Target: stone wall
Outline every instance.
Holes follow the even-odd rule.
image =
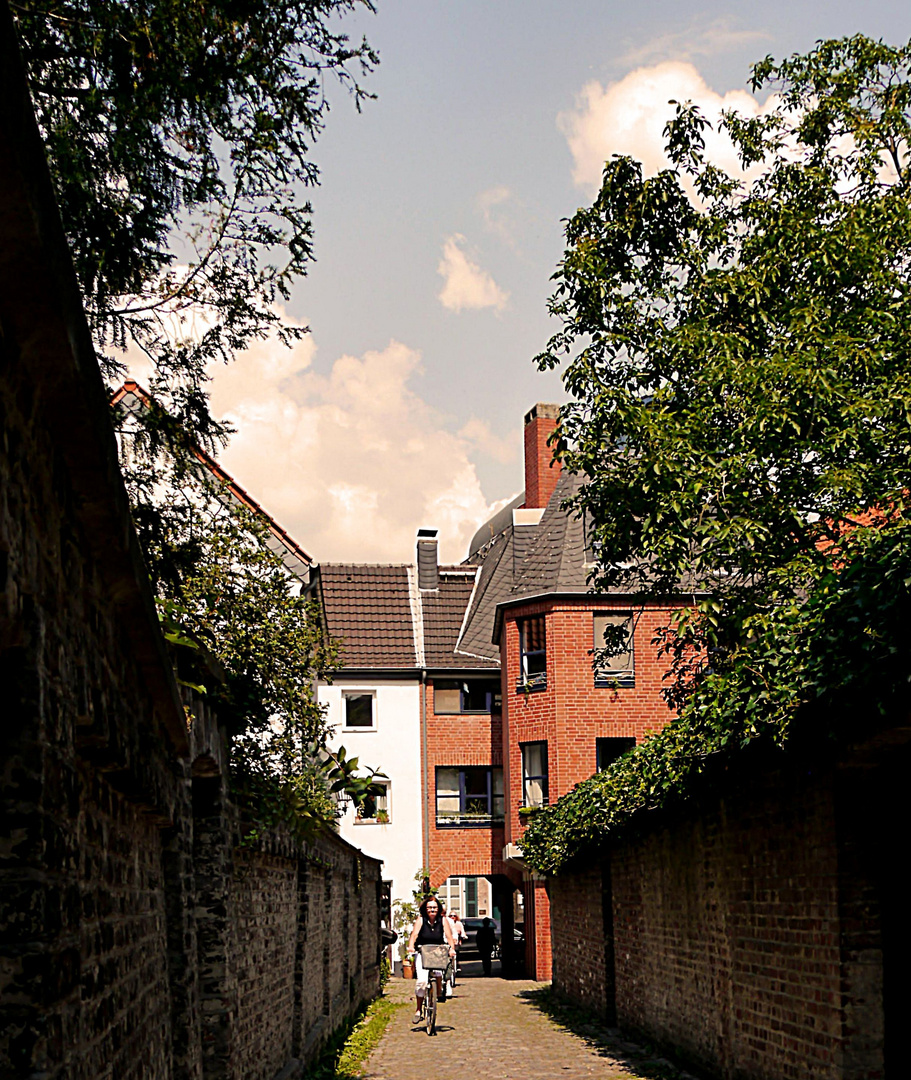
[[[758,1080],[867,1080],[904,1073],[908,1055],[900,1041],[906,1000],[884,998],[884,977],[905,967],[908,951],[907,920],[902,917],[897,872],[884,847],[885,823],[904,830],[909,812],[896,804],[900,770],[889,771],[866,758],[861,767],[779,769],[741,777],[725,791],[614,844],[600,861],[549,880],[556,990],[606,1015],[626,1030],[668,1048],[710,1077]],[[881,908],[893,905],[896,917],[883,921]]]
[[[0,688],[0,1074],[5,1078],[167,1080],[287,1075],[379,986],[378,864],[328,832],[308,846],[277,835],[244,847],[238,814],[226,796],[225,741],[214,716],[197,700],[189,725],[131,525],[107,403],[21,72],[9,10],[0,0]]]

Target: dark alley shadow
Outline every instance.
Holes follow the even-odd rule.
[[[594,1013],[569,1004],[557,997],[550,986],[519,991],[516,996],[531,1007],[547,1015],[561,1027],[579,1037],[600,1056],[611,1058],[642,1080],[701,1080],[697,1075],[676,1065],[655,1048],[628,1040],[619,1029],[610,1027]]]

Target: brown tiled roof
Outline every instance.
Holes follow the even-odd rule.
[[[416,644],[410,569],[407,565],[321,564],[318,570],[324,616],[329,636],[341,640],[341,661],[344,666],[359,668],[414,668],[419,666]]]
[[[499,658],[491,659],[456,653],[455,647],[478,575],[478,567],[440,567],[440,588],[433,590],[420,590],[423,620],[424,648],[424,663],[429,668],[465,667],[494,668]]]
[[[405,565],[323,564],[317,570],[325,621],[330,636],[341,640],[341,664],[352,669],[388,669],[419,668],[436,669],[497,668],[498,656],[489,659],[456,653],[455,648],[477,577],[476,567],[444,566],[439,567],[439,589],[417,589],[416,567]]]

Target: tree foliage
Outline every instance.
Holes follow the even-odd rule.
[[[311,210],[306,193],[319,176],[310,154],[329,108],[325,80],[333,76],[350,88],[359,107],[365,93],[358,81],[378,60],[366,40],[353,45],[341,31],[341,18],[360,7],[373,11],[371,0],[18,0],[13,6],[31,89],[85,305],[98,344],[107,351],[108,374],[116,370],[110,347],[134,343],[147,353],[157,374],[149,388],[191,434],[207,447],[224,430],[209,416],[204,389],[207,363],[228,359],[271,329],[287,340],[301,331],[282,326],[275,308],[312,257]],[[193,331],[174,333],[174,318],[192,312],[197,318]]]
[[[369,0],[20,0],[13,4],[28,80],[88,318],[108,379],[121,372],[116,350],[137,347],[152,361],[154,405],[135,414],[121,443],[123,471],[166,634],[182,654],[185,680],[210,695],[231,731],[231,769],[235,790],[261,825],[283,819],[302,829],[337,817],[333,788],[360,799],[371,782],[325,751],[325,717],[314,697],[314,680],[331,670],[335,654],[322,638],[317,615],[267,544],[263,523],[218,491],[199,464],[197,448],[214,449],[228,430],[210,415],[205,387],[212,363],[231,360],[254,340],[273,333],[286,344],[304,331],[283,324],[278,307],[313,256],[308,190],[319,180],[311,152],[328,112],[327,81],[335,78],[350,90],[358,108],[366,95],[360,81],[378,60],[366,40],[352,44],[342,30],[344,17],[373,5]]]
[[[560,449],[565,463],[584,477],[576,507],[584,512],[597,559],[595,584],[625,586],[638,593],[679,596],[685,608],[663,638],[674,677],[667,697],[680,713],[668,726],[532,819],[522,845],[529,864],[552,873],[640,814],[668,807],[691,790],[698,777],[750,746],[791,748],[809,731],[820,745],[907,702],[911,592],[911,525],[907,511],[911,477],[911,45],[895,48],[858,36],[819,44],[811,53],[778,63],[769,58],[753,67],[752,88],[778,91],[754,118],[725,113],[720,123],[738,152],[743,172],[732,176],[704,156],[705,119],[690,103],[680,103],[665,131],[671,167],[650,178],[627,156],[610,160],[596,201],[566,223],[567,245],[550,308],[564,323],[538,361],[544,368],[567,361],[564,381],[574,399],[561,415]]]
[[[580,784],[550,807],[534,812],[522,841],[523,855],[530,866],[540,873],[556,873],[652,812],[671,809],[701,786],[725,774],[724,769],[744,763],[743,753],[765,750],[777,754],[811,746],[815,763],[849,739],[871,733],[884,716],[908,713],[911,641],[911,522],[894,530],[865,532],[853,549],[853,558],[847,567],[823,575],[806,601],[776,608],[767,620],[764,634],[732,651],[725,663],[703,672],[676,718],[603,771]]]
[[[681,102],[665,133],[672,167],[648,178],[630,157],[614,157],[605,167],[602,187],[592,207],[580,210],[566,225],[567,247],[550,307],[564,324],[538,362],[545,367],[568,361],[563,380],[574,399],[562,414],[563,461],[586,478],[577,501],[591,526],[600,582],[666,593],[684,587],[711,595],[703,610],[710,623],[726,620],[736,639],[756,633],[771,608],[803,593],[847,557],[853,538],[906,512],[911,444],[911,333],[909,163],[911,46],[896,48],[860,37],[820,43],[811,53],[779,63],[767,59],[753,67],[753,89],[776,89],[780,96],[756,118],[725,113],[721,122],[746,171],[732,176],[704,156],[706,122],[694,105]]]
[[[337,666],[337,645],[325,636],[317,604],[302,594],[302,581],[292,574],[269,544],[269,531],[263,520],[236,499],[194,454],[194,445],[155,402],[149,402],[140,424],[135,416],[120,414],[122,459],[134,497],[134,510],[156,594],[164,633],[179,655],[178,677],[211,702],[228,732],[231,785],[248,821],[256,823],[249,836],[284,821],[303,840],[321,825],[335,825],[340,812],[337,795],[358,805],[381,792],[378,769],[362,771],[358,758],[348,758],[344,748],[328,751],[325,709],[316,698],[316,681],[330,679]]]

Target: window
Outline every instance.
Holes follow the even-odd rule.
[[[469,680],[434,680],[433,685],[434,711],[436,715],[483,713],[498,713],[502,711],[502,699],[499,679],[473,679]]]
[[[596,767],[599,772],[604,770],[610,764],[636,745],[636,739],[631,737],[605,737],[596,739]]]
[[[596,612],[593,616],[593,663],[595,686],[633,686],[635,682],[633,643],[633,616],[630,612],[619,613]]]
[[[503,771],[501,767],[467,766],[463,767],[436,767],[436,822],[438,826],[487,826],[504,821]]]
[[[521,659],[521,675],[517,685],[517,690],[542,690],[546,688],[546,631],[545,616],[540,615],[522,619],[519,624]]]
[[[467,877],[465,880],[465,913],[466,917],[478,917],[478,881],[477,877]]]
[[[343,692],[344,722],[345,729],[375,729],[375,695],[371,692]]]
[[[391,821],[389,789],[389,782],[376,781],[383,788],[383,792],[374,796],[367,796],[357,812],[356,823],[361,824],[387,824]]]
[[[521,744],[523,783],[523,807],[541,807],[548,804],[548,764],[547,741]]]

